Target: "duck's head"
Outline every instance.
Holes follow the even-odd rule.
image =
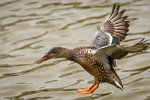
[[[43,62],[52,58],[64,58],[67,56],[64,56],[68,54],[65,54],[69,52],[67,52],[68,50],[68,49],[61,47],[53,47],[53,48],[49,50],[49,52],[44,55],[44,56],[35,62],[37,64],[39,64]]]

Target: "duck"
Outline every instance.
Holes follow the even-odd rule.
[[[94,38],[92,42],[88,46],[84,46],[76,47],[72,49],[65,48],[63,47],[54,47],[49,50],[44,56],[34,62],[37,64],[40,64],[50,59],[57,58],[64,58],[77,63],[83,67],[88,73],[94,77],[94,81],[92,85],[87,89],[77,89],[77,92],[81,94],[90,94],[92,93],[99,87],[100,83],[107,83],[111,84],[120,89],[123,90],[124,88],[122,83],[114,68],[115,66],[116,68],[116,61],[117,59],[121,59],[127,55],[129,53],[134,53],[143,51],[149,48],[149,43],[144,39],[141,40],[135,44],[130,46],[126,46],[120,45],[120,42],[126,38],[127,34],[129,25],[129,21],[127,21],[127,17],[122,15],[125,11],[125,9],[119,12],[120,5],[115,3],[110,14],[102,27],[98,26],[97,25],[97,30]]]

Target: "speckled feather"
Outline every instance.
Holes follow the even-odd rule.
[[[97,83],[97,84],[106,82],[112,84],[116,86],[115,82],[114,84],[114,79],[119,82],[119,85],[120,83],[123,88],[123,86],[120,79],[113,68],[111,64],[110,67],[111,68],[106,67],[103,63],[104,62],[102,62],[98,59],[97,58],[95,55],[94,53],[93,55],[93,51],[98,49],[100,47],[94,46],[87,46],[85,47],[80,47],[74,48],[70,54],[71,55],[71,59],[69,58],[67,59],[72,60],[78,63],[89,73],[94,76]]]

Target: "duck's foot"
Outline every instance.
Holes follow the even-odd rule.
[[[96,85],[96,81],[94,81],[94,82],[89,89],[85,90],[86,89],[77,89],[77,92],[88,91],[89,91]]]
[[[77,92],[81,94],[90,94],[94,92],[92,91],[82,89],[78,89]]]
[[[94,83],[90,88],[86,90],[82,89],[77,89],[77,92],[81,94],[90,94],[94,92],[99,86],[99,84],[97,84],[97,86],[95,81]],[[93,87],[96,85],[96,87],[94,89]]]
[[[86,89],[77,89],[77,92],[89,91],[91,91],[89,89],[85,90]]]

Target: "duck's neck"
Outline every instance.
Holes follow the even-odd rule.
[[[67,58],[67,60],[70,56],[71,50],[66,48],[63,48],[61,52],[62,53],[60,53],[58,58]]]
[[[62,58],[65,58],[72,61],[75,61],[75,57],[73,51],[74,50],[67,49],[65,47],[61,54]]]

